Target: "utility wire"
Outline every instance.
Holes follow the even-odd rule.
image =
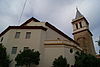
[[[30,2],[30,0],[28,0],[28,3],[30,8],[32,12],[32,17],[34,15],[32,6]]]
[[[25,0],[22,10],[21,14],[19,18],[18,22],[20,22],[24,11],[27,1],[28,0]]]

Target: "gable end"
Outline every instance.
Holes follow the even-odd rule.
[[[40,21],[33,17],[31,18],[21,25],[19,26],[23,26],[27,24],[32,21],[32,20],[36,22],[40,22]]]

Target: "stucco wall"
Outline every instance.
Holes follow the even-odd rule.
[[[23,26],[44,26],[45,28],[45,22],[38,22],[32,21],[27,24]]]
[[[44,25],[46,24],[45,23],[37,22],[33,22],[32,20],[30,24],[29,22],[26,26],[42,26],[46,27],[47,29],[46,31],[39,29],[11,29],[2,36],[3,38],[4,36],[4,40],[2,41],[3,45],[7,48],[7,52],[10,56],[10,59],[13,60],[11,64],[10,63],[10,67],[14,67],[15,63],[15,60],[14,62],[16,55],[20,52],[18,51],[22,51],[24,47],[28,47],[32,49],[38,50],[40,53],[40,65],[39,63],[38,67],[49,67],[51,66],[54,59],[55,58],[56,58],[61,55],[65,56],[68,60],[68,63],[72,65],[73,63],[74,65],[74,54],[71,54],[69,53],[70,47],[60,46],[55,46],[57,47],[53,46],[52,47],[50,46],[45,46],[44,43],[45,40],[55,40],[59,39],[61,40],[65,40],[72,43],[76,45],[75,43],[69,40],[61,35],[50,28]],[[11,54],[12,48],[13,47],[17,47],[17,53],[15,54]],[[31,32],[31,36],[30,39],[25,39],[26,33],[27,32]],[[20,38],[16,39],[15,36],[16,32],[20,32]]]
[[[64,57],[67,59],[67,63],[71,66],[72,65],[74,65],[75,61],[75,55],[76,51],[80,51],[72,47],[63,45],[46,45],[45,48],[45,66],[43,67],[51,67],[53,63],[53,62],[55,59],[56,58],[57,58],[62,55]],[[73,49],[73,52],[71,54],[70,49]]]
[[[40,43],[41,39],[40,41],[41,35],[41,30],[37,29],[39,30],[22,29],[23,30],[19,29],[11,29],[13,30],[9,30],[4,36],[4,38],[3,45],[7,48],[7,52],[10,56],[10,59],[13,60],[14,60],[15,56],[20,52],[18,51],[21,51],[25,48],[23,47],[28,47],[32,49],[38,50],[39,52],[40,48]],[[17,53],[15,54],[11,54],[12,48],[13,47],[17,47]],[[31,32],[31,36],[30,39],[25,39],[26,33],[27,32]],[[16,32],[20,32],[20,38],[16,39],[15,36]],[[13,66],[14,64],[13,63],[15,62],[12,62],[11,67],[15,67]],[[7,39],[5,39],[6,37],[7,35]],[[8,36],[9,36],[9,37],[8,38]],[[12,66],[12,64],[13,64],[13,65]]]

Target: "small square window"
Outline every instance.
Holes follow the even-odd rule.
[[[16,32],[15,37],[15,38],[19,38],[20,36],[20,32]]]
[[[26,37],[24,38],[29,39],[31,35],[31,32],[26,32]]]
[[[28,50],[30,48],[28,47],[24,47],[24,50]]]
[[[12,52],[10,53],[15,54],[16,54],[17,50],[17,47],[12,47]]]

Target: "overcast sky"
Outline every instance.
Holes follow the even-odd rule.
[[[33,17],[41,21],[48,22],[52,24],[62,31],[66,34],[72,38],[73,38],[72,33],[72,27],[71,20],[75,18],[76,10],[76,6],[77,6],[79,10],[86,18],[90,24],[90,29],[94,36],[93,37],[94,43],[97,53],[99,48],[98,47],[96,42],[95,44],[95,41],[97,41],[99,36],[100,36],[100,8],[99,3],[100,5],[100,0],[27,0],[27,1],[23,14],[21,18],[21,21],[19,22],[20,17],[25,1],[26,0],[0,0],[0,32],[1,32],[9,26],[18,25],[22,24],[24,22],[28,19],[32,17]]]

